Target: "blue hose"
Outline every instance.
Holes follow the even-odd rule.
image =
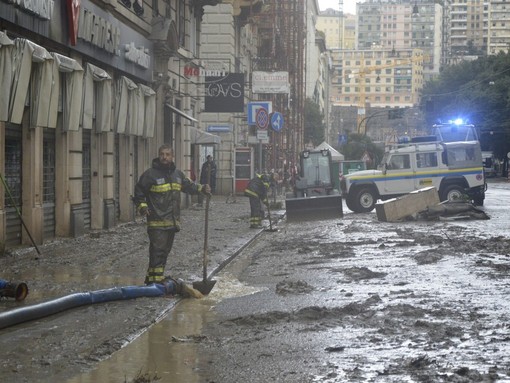
[[[132,299],[142,297],[158,297],[166,295],[174,295],[176,292],[176,285],[171,279],[163,284],[153,284],[146,286],[134,286],[118,287],[107,289],[88,292],[71,294],[66,296],[45,302],[0,313],[0,329],[8,327],[32,320],[37,319],[61,312],[70,309],[89,304],[102,303],[111,301]]]

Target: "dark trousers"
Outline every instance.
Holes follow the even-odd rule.
[[[262,204],[259,198],[253,197],[249,197],[250,205],[250,226],[260,226],[262,222],[262,219],[264,215]]]
[[[162,229],[148,228],[148,234],[150,242],[149,251],[149,264],[145,281],[146,284],[162,282],[164,278],[164,271],[168,257],[173,245],[175,234],[175,230]]]

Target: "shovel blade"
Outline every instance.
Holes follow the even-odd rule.
[[[212,290],[217,282],[214,280],[202,280],[204,281],[199,281],[193,282],[193,288],[197,290],[204,295],[208,295]]]

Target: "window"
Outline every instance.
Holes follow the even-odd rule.
[[[197,17],[196,13],[191,15],[190,36],[190,50],[196,57],[198,54],[198,44],[200,29],[200,23],[197,22]]]
[[[178,25],[178,30],[179,46],[184,47],[185,47],[185,6],[184,2],[177,2],[178,10],[177,12],[179,16],[177,19]]]
[[[437,159],[437,155],[436,151],[431,153],[417,153],[416,155],[416,159],[417,167],[420,168],[437,167],[438,163]]]
[[[390,169],[409,169],[410,167],[410,155],[408,154],[400,154],[398,155],[393,155],[391,158],[387,168]]]

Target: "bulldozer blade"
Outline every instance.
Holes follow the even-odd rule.
[[[319,196],[296,198],[289,198],[285,200],[287,221],[300,221],[305,220],[328,219],[340,218],[343,217],[342,200],[341,195],[328,195],[326,196]]]
[[[197,290],[204,295],[208,295],[212,290],[217,282],[214,280],[208,280],[206,279],[202,281],[196,281],[192,283],[193,288]]]

